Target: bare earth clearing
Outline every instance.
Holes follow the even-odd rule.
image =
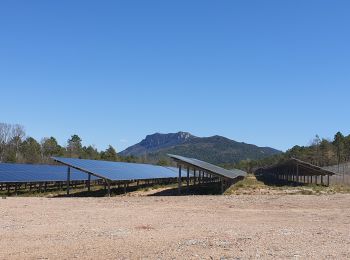
[[[220,259],[279,258],[350,259],[350,195],[337,195],[308,196],[304,195],[267,195],[158,197],[71,198],[9,198],[0,200],[0,259],[70,259],[75,258],[100,259]]]

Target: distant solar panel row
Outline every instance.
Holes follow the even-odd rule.
[[[54,160],[61,163],[79,170],[90,173],[101,178],[104,178],[113,181],[141,180],[153,179],[168,178],[174,178],[178,177],[178,172],[176,168],[169,168],[165,167],[146,164],[132,163],[118,162],[102,161],[82,159],[69,158],[53,157]]]
[[[0,182],[4,183],[17,182],[39,182],[62,181],[67,181],[67,168],[69,168],[65,166],[43,165],[20,164],[4,163],[0,163]],[[71,181],[82,181],[88,179],[88,174],[75,169],[71,169]],[[96,177],[92,177],[91,180],[96,180]]]
[[[237,169],[231,170],[227,170],[223,168],[217,166],[200,160],[176,155],[168,154],[168,156],[177,161],[185,163],[199,168],[217,175],[232,179],[242,176],[246,176],[246,172]]]

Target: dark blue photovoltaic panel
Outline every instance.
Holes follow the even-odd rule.
[[[23,164],[0,163],[0,182],[38,182],[61,181],[67,181],[67,171],[68,167],[66,166],[43,165]],[[71,180],[73,181],[88,180],[88,174],[82,172],[75,169],[71,169]],[[96,177],[93,177],[92,180],[97,179]]]
[[[227,170],[223,168],[217,166],[200,160],[176,155],[168,154],[168,156],[179,162],[183,162],[202,169],[211,173],[225,177],[233,179],[241,176],[245,176],[246,172],[237,169],[231,170]]]
[[[82,159],[66,158],[57,157],[53,157],[54,160],[61,163],[89,173],[93,174],[102,178],[108,179],[113,181],[136,180],[148,179],[171,178],[178,178],[178,171],[174,168],[144,164],[132,163],[118,162],[102,161]]]

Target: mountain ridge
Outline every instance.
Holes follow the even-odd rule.
[[[121,156],[133,156],[147,158],[147,161],[156,162],[162,159],[166,159],[168,153],[181,155],[183,156],[195,158],[216,164],[227,164],[236,163],[240,161],[249,159],[253,160],[265,158],[282,152],[278,150],[270,147],[259,147],[255,145],[242,142],[238,142],[222,136],[216,135],[208,137],[198,137],[186,132],[181,132],[175,133],[170,133],[166,134],[156,133],[151,135],[147,135],[145,139],[119,153]]]

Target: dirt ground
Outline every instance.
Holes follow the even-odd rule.
[[[316,259],[350,259],[350,195],[267,195],[157,197],[70,198],[14,198],[0,199],[0,259],[180,259],[287,259],[291,258]]]

